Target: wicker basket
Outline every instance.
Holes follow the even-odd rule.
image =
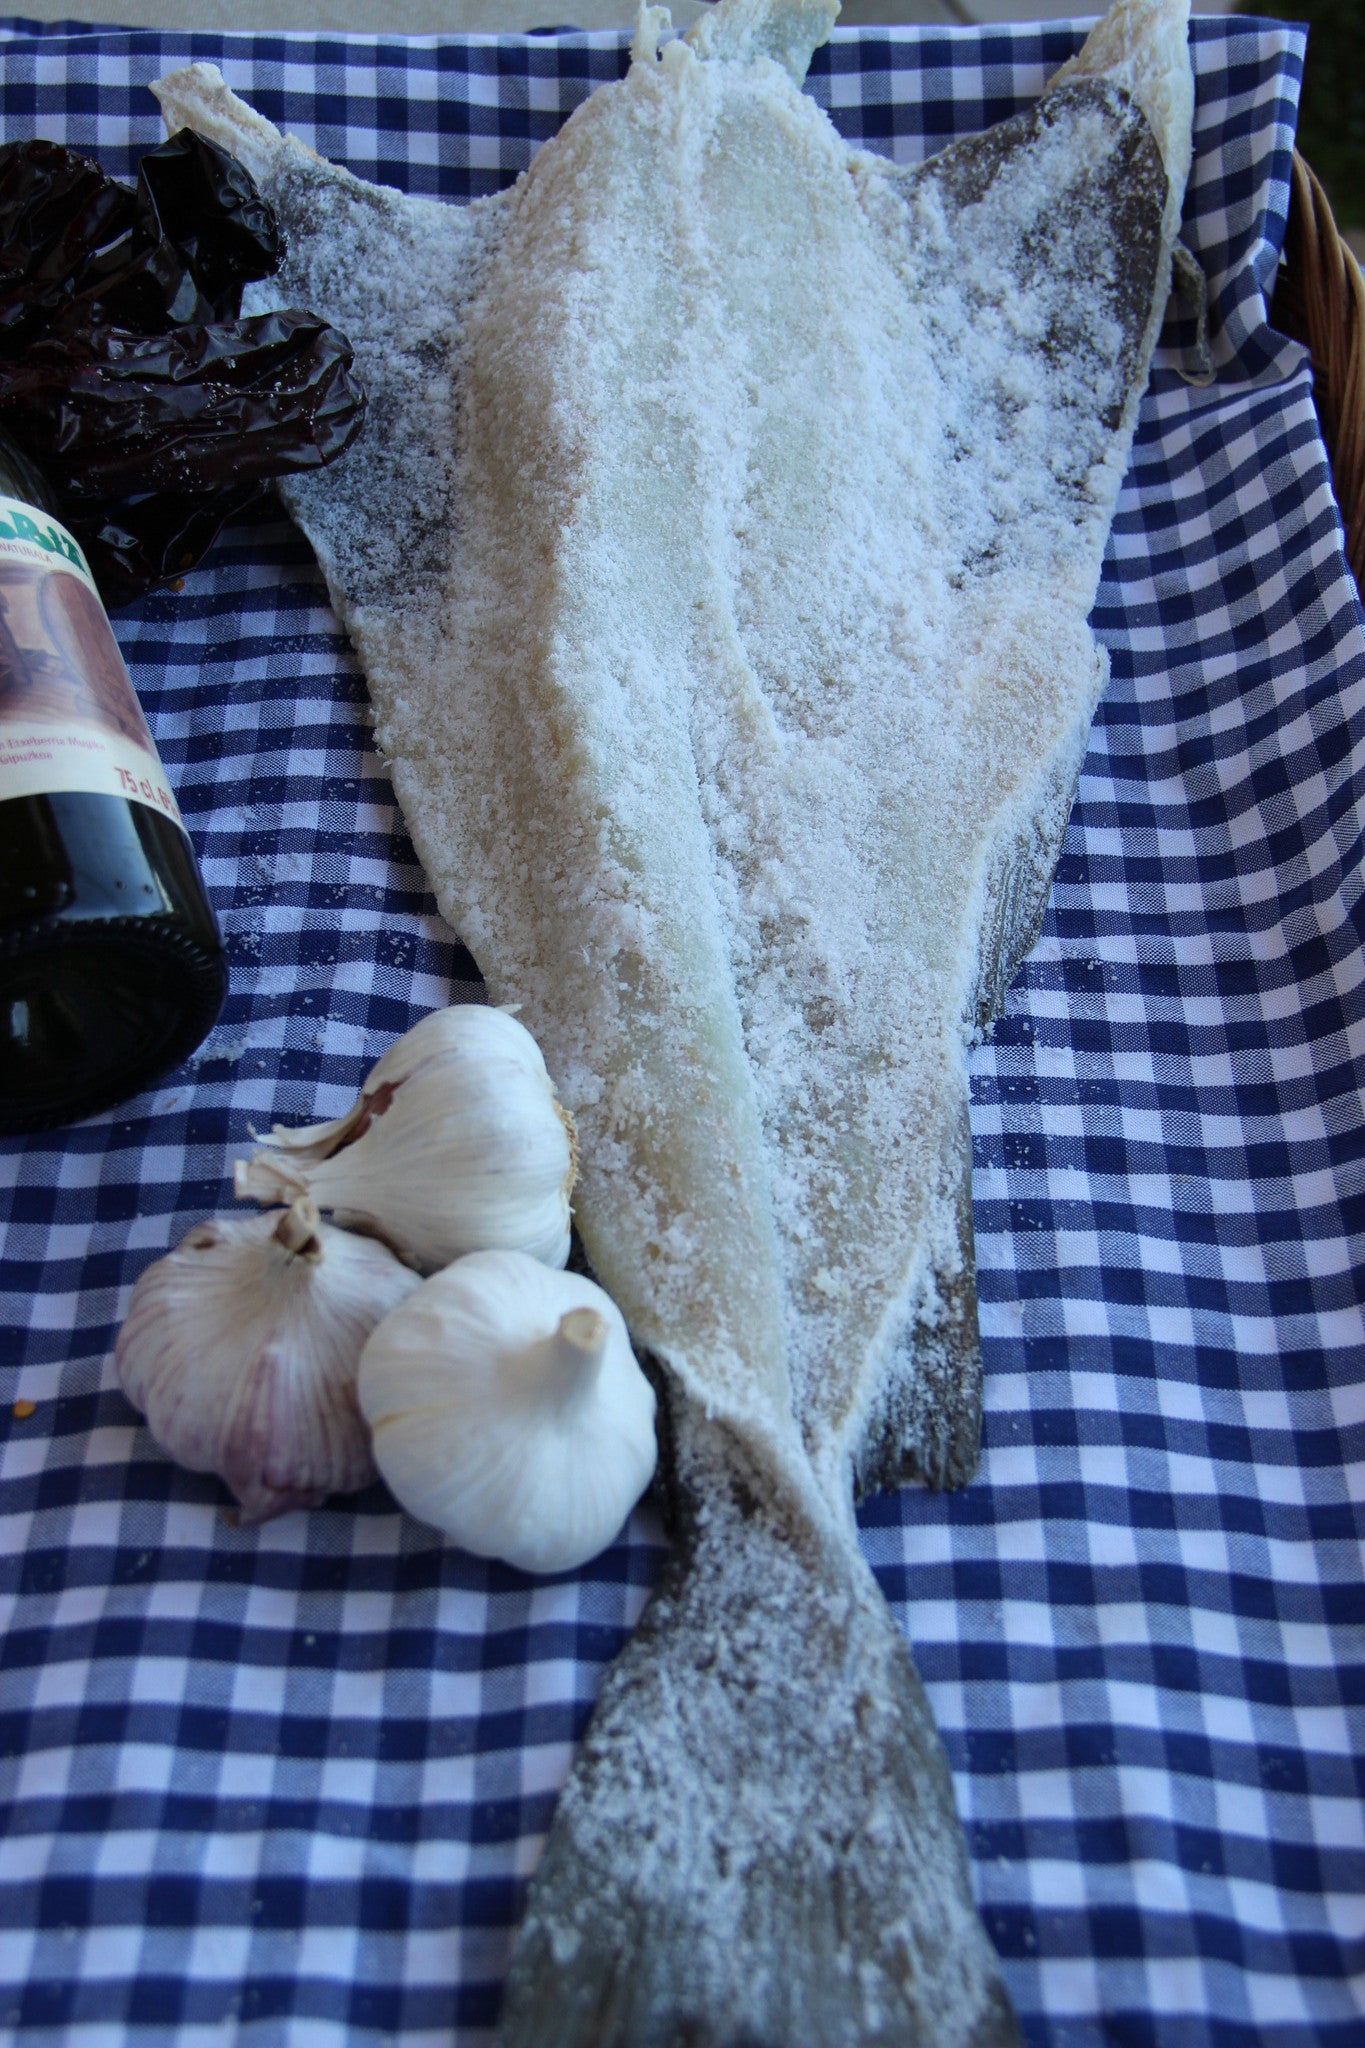
[[[1357,583],[1365,595],[1365,281],[1358,263],[1337,230],[1325,192],[1309,166],[1295,153],[1284,258],[1273,302],[1276,325],[1308,346],[1313,360],[1315,401],[1332,468],[1334,487],[1345,525],[1348,558]]]

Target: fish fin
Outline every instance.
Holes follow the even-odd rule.
[[[766,56],[781,64],[798,87],[805,78],[814,51],[827,40],[839,12],[839,0],[719,0],[686,33],[685,39],[699,57],[750,64]]]
[[[971,1131],[965,1090],[942,1166],[950,1188],[956,1241],[933,1267],[883,1376],[853,1459],[854,1491],[858,1502],[903,1481],[920,1481],[936,1488],[962,1486],[972,1478],[979,1460],[982,1406],[982,1365],[978,1325],[971,1178]]]
[[[1198,258],[1182,241],[1176,241],[1172,253],[1172,290],[1167,312],[1193,327],[1193,334],[1183,351],[1179,372],[1186,384],[1203,389],[1214,381],[1217,373],[1210,343],[1209,320],[1209,284],[1207,276]]]
[[[165,75],[153,87],[168,125],[189,127],[242,159],[275,211],[286,236],[287,254],[278,273],[249,287],[244,303],[251,314],[290,304],[309,306],[347,336],[363,374],[368,400],[366,429],[344,463],[280,481],[281,495],[313,545],[339,615],[365,654],[356,614],[376,605],[400,608],[445,575],[456,518],[447,452],[457,433],[454,366],[462,338],[463,314],[487,250],[497,241],[511,195],[504,191],[459,207],[365,182],[279,130],[231,91],[214,65],[194,64]]]
[[[849,1533],[817,1520],[800,1500],[774,1502],[771,1473],[687,1405],[675,1416],[684,1522],[661,1584],[605,1685],[556,1813],[507,1981],[499,2043],[510,2048],[838,2048],[1014,2048],[1019,2036],[995,1956],[975,1911],[949,1769],[909,1653]]]
[[[935,1266],[890,1361],[867,1418],[853,1461],[855,1496],[859,1501],[904,1481],[920,1481],[936,1488],[961,1486],[972,1478],[979,1460],[982,1401],[982,1365],[978,1325],[971,1191],[971,1134],[966,1089],[943,1170],[951,1189],[957,1244]],[[1097,647],[1094,691],[1039,771],[1031,799],[1002,823],[984,873],[977,973],[970,1022],[980,1031],[1001,1011],[1011,982],[1036,942],[1043,923],[1085,753],[1093,708],[1107,679],[1107,656]]]
[[[1176,220],[1191,162],[1194,85],[1188,45],[1190,0],[1115,0],[1091,31],[1081,51],[1064,65],[1049,83],[1047,92],[1083,78],[1102,78],[1124,90],[1141,109],[1155,139],[1170,178]]]
[[[1047,518],[1027,492],[1001,502],[994,510],[995,538],[984,563],[1015,555],[1037,574],[1065,582],[1093,570],[1092,594],[1171,285],[1172,252],[1179,225],[1179,197],[1144,111],[1119,82],[1103,74],[1055,80],[1037,103],[976,136],[959,139],[916,167],[892,166],[878,174],[905,199],[919,288],[928,300],[941,293],[965,327],[963,346],[970,353],[978,333],[986,350],[983,380],[976,394],[982,429],[989,420],[1008,446],[1014,397],[991,366],[988,339],[1005,289],[1029,307],[1032,339],[1019,345],[1044,375],[1034,405],[1052,420],[1057,445],[1052,477],[1061,497]],[[1048,203],[1021,233],[1016,210],[1046,169]]]
[[[936,1262],[884,1374],[853,1458],[854,1494],[859,1501],[900,1482],[919,1481],[936,1488],[961,1486],[971,1480],[979,1460],[982,1401],[982,1365],[978,1325],[971,1190],[971,1130],[966,1087],[943,1167],[956,1222],[956,1244]],[[1039,771],[1031,799],[1004,820],[985,863],[976,983],[969,1022],[982,1031],[1001,1010],[1011,982],[1036,942],[1044,919],[1083,761],[1093,709],[1107,678],[1107,656],[1097,647],[1094,690]]]
[[[236,158],[259,184],[268,183],[283,153],[300,145],[288,142],[282,132],[230,89],[217,65],[197,61],[162,76],[150,88],[158,102],[169,134],[187,127]]]
[[[504,192],[459,208],[362,181],[296,146],[280,162],[267,191],[288,238],[286,261],[268,285],[272,302],[310,305],[346,334],[361,365],[369,401],[366,431],[344,464],[285,480],[280,493],[312,543],[339,615],[370,669],[369,650],[357,615],[373,609],[400,611],[444,579],[458,522],[449,454],[458,434],[455,363],[463,340],[464,312],[509,199]]]
[[[1131,431],[1165,297],[1170,264],[1171,184],[1153,130],[1121,78],[1095,74],[1097,63],[1055,83],[1035,107],[897,177],[910,189],[918,182],[935,185],[950,219],[999,203],[993,192],[1016,162],[1054,136],[1071,146],[1077,168],[1072,189],[1034,236],[1020,238],[1016,261],[1022,287],[1035,271],[1101,271],[1086,234],[1108,239],[1124,254],[1104,286],[1114,334],[1107,351],[1095,349],[1081,381],[1094,422],[1083,459],[1067,482],[1082,518],[1103,473],[1116,491],[1120,470],[1112,451]],[[938,1485],[963,1483],[973,1474],[979,1449],[981,1375],[970,1208],[970,1149],[964,1093],[963,1125],[956,1152],[943,1166],[956,1193],[958,1247],[936,1260],[923,1299],[913,1309],[868,1413],[852,1463],[858,1498],[910,1477]],[[1005,803],[981,858],[976,974],[967,993],[965,1026],[980,1031],[1002,1009],[1008,988],[1041,930],[1097,702],[1107,677],[1107,657],[1095,646],[1092,686],[1078,689],[1048,749]],[[1181,0],[1122,0],[1134,22],[1167,38]],[[1106,131],[1109,143],[1091,159],[1074,141],[1092,130]],[[1138,44],[1130,53],[1132,76],[1146,81],[1151,68]],[[1067,346],[1063,311],[1057,307],[1051,346]],[[1077,392],[1068,385],[1056,401],[1074,407]],[[1189,58],[1178,53],[1169,58],[1172,78]],[[951,261],[957,242],[948,236],[942,261]]]
[[[1090,697],[1076,707],[1075,716],[1039,769],[1029,798],[1001,822],[984,873],[973,1014],[968,1021],[981,1031],[1002,1011],[1009,986],[1038,939],[1044,919],[1086,752],[1093,713],[1108,679],[1108,655],[1096,644],[1094,685]]]

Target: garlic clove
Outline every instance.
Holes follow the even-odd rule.
[[[621,1313],[602,1290],[582,1275],[555,1271],[515,1251],[471,1253],[425,1283],[378,1326],[363,1351],[357,1390],[381,1473],[400,1502],[418,1518],[441,1529],[467,1550],[537,1573],[568,1571],[591,1560],[613,1541],[652,1477],[657,1457],[654,1391],[634,1357]]]
[[[354,1389],[359,1355],[374,1326],[421,1283],[381,1244],[321,1224],[315,1204],[302,1196],[283,1212],[212,1218],[194,1227],[174,1250],[145,1270],[136,1284],[114,1354],[118,1380],[164,1450],[188,1469],[220,1475],[238,1498],[243,1521],[255,1522],[371,1483],[377,1472]]]
[[[535,1039],[508,1011],[468,1003],[430,1014],[390,1047],[371,1071],[352,1110],[328,1123],[292,1130],[276,1127],[268,1144],[234,1166],[237,1195],[264,1202],[288,1201],[304,1191],[343,1225],[375,1233],[419,1271],[432,1272],[468,1252],[488,1248],[520,1250],[550,1266],[564,1265],[570,1245],[570,1197],[578,1166],[572,1121],[559,1104]]]

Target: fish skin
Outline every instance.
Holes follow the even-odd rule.
[[[291,255],[274,297],[313,304],[349,333],[371,390],[365,441],[337,468],[287,487],[369,676],[399,798],[443,910],[477,955],[495,1000],[518,1000],[575,1112],[585,1148],[578,1217],[595,1269],[664,1366],[670,1470],[679,1506],[669,1569],[634,1638],[609,1674],[558,1809],[507,1983],[503,2048],[1006,2048],[1018,2031],[977,1916],[950,1778],[912,1661],[857,1547],[851,1498],[906,1474],[956,1484],[971,1474],[980,1432],[965,1043],[998,1007],[1043,913],[1104,668],[1085,624],[1164,298],[1187,161],[1190,93],[1181,0],[1120,0],[1039,107],[908,172],[846,150],[796,89],[832,10],[815,0],[724,0],[672,56],[643,18],[636,65],[623,87],[605,88],[508,192],[461,210],[381,192],[288,145],[198,66],[159,88],[170,126],[187,120],[244,158],[282,213]],[[753,995],[771,961],[728,957],[724,923],[697,874],[734,891],[737,860],[713,860],[724,806],[746,820],[747,845],[779,844],[821,795],[783,778],[783,705],[754,686],[719,602],[708,615],[711,692],[729,717],[726,746],[700,757],[697,723],[676,717],[650,733],[668,794],[665,835],[612,808],[616,754],[629,747],[631,642],[609,608],[581,617],[568,515],[589,504],[595,438],[627,433],[605,399],[584,422],[557,413],[554,288],[610,243],[618,216],[583,205],[584,165],[656,221],[674,200],[665,135],[671,94],[710,95],[717,123],[777,64],[793,83],[767,95],[768,145],[805,165],[834,209],[856,202],[910,295],[932,308],[946,294],[984,323],[1003,291],[1035,312],[1039,346],[1089,366],[1067,396],[1078,467],[1008,504],[1002,498],[954,571],[977,667],[944,699],[983,767],[979,826],[966,842],[904,805],[891,817],[920,848],[919,922],[897,923],[894,830],[866,865],[882,957],[918,948],[942,979],[941,1034],[887,1057],[886,1097],[924,1111],[926,1133],[915,1187],[850,1181],[857,1229],[892,1247],[866,1300],[821,1299],[824,1251],[797,1252],[781,1190],[783,1104],[769,1097]],[[456,498],[443,443],[464,449],[462,479],[537,473],[542,441],[559,450],[546,489],[589,475],[582,501],[528,499],[521,543],[473,590],[458,568],[480,537]],[[497,600],[483,626],[494,649],[535,601],[555,624],[523,685],[559,735],[553,761],[517,759],[514,707],[488,696],[465,627],[486,589]],[[1064,190],[1022,237],[1003,285],[972,262],[992,207],[1012,204],[1010,178],[1082,127],[1092,144],[1088,182]],[[678,1195],[699,1269],[694,1328],[673,1327],[649,1260],[640,1257],[656,1185]],[[616,834],[612,857],[636,878],[605,951],[600,922],[579,931],[562,853],[590,894],[605,866],[584,822],[599,809]],[[502,417],[518,265],[532,251],[548,277],[520,416]],[[492,794],[467,778],[458,812],[432,797],[490,715],[507,735]],[[1110,358],[1066,331],[1054,289],[1080,269],[1112,313]],[[850,1074],[866,1072],[865,1012],[834,993],[805,1022],[848,1037]],[[600,636],[624,683],[613,725],[573,668]],[[1042,647],[1033,644],[1028,578],[1068,594],[1068,620]],[[678,290],[710,260],[695,195],[679,216]],[[799,1156],[843,1169],[837,1115],[797,1123]],[[413,710],[433,665],[452,677],[448,708],[434,717]],[[716,526],[673,574],[704,580],[727,535]],[[742,196],[706,216],[708,236],[743,235]],[[1023,578],[1005,589],[990,554],[1006,527]],[[678,961],[706,961],[696,1001],[674,1001]],[[836,1107],[850,1127],[875,1114],[853,1086]],[[657,1255],[667,1266],[678,1203],[661,1205]],[[338,221],[354,259],[340,267],[322,256]],[[716,281],[716,360],[727,335],[723,265]],[[705,510],[705,419],[696,427],[695,477]],[[772,602],[798,600],[818,547]],[[475,897],[470,875],[496,875],[495,898]]]

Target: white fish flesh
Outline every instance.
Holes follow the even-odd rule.
[[[825,0],[724,0],[680,40],[645,9],[626,78],[593,94],[511,190],[461,210],[365,185],[280,136],[200,66],[158,86],[169,125],[192,124],[245,160],[282,216],[290,257],[256,304],[305,302],[349,333],[371,398],[367,435],[343,464],[288,488],[364,667],[399,799],[444,914],[474,952],[494,1001],[519,1003],[581,1131],[578,1221],[591,1261],[664,1373],[679,1534],[665,1579],[606,1686],[559,1807],[510,1973],[505,2044],[748,2044],[748,2048],[1011,2042],[1016,2026],[973,1900],[948,1771],[908,1654],[857,1548],[853,1495],[908,1473],[958,1483],[976,1461],[981,1397],[971,1247],[966,1051],[1037,932],[1105,666],[1086,623],[1169,281],[1191,135],[1185,0],[1121,0],[1034,109],[909,171],[848,147],[799,85],[835,11]]]

